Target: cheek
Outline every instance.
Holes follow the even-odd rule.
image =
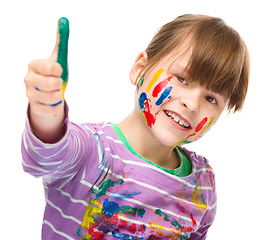
[[[186,138],[181,140],[176,144],[174,146],[178,145],[182,145],[188,143],[190,143],[196,141],[202,137],[216,122],[215,117],[204,117],[199,123],[192,134],[191,134]]]
[[[160,106],[164,103],[168,101],[172,98],[171,93],[171,92],[173,88],[172,86],[168,86],[170,81],[172,78],[172,76],[169,76],[161,81],[157,84],[156,85],[149,93],[148,91],[148,95],[150,95],[152,100],[152,103],[156,105],[156,106]]]
[[[153,78],[149,83],[146,89],[146,91],[141,93],[139,97],[138,104],[141,114],[147,125],[147,126],[151,128],[155,123],[156,121],[156,117],[159,112],[159,107],[164,103],[168,101],[172,98],[171,96],[172,86],[168,86],[168,84],[171,80],[172,76],[166,78],[161,81],[157,84],[155,86],[155,84],[160,76],[160,74],[165,70],[161,69],[154,74]]]
[[[146,96],[148,95],[144,92],[142,92],[139,97],[139,101],[138,104],[140,112],[141,115],[149,128],[150,128],[154,125],[156,120],[156,115],[158,114],[154,114],[152,113],[152,109],[151,100]]]
[[[195,141],[202,137],[216,122],[215,117],[208,117],[210,118],[205,117],[198,125],[195,130],[193,134],[190,135],[190,137],[193,137],[193,140],[191,141]]]

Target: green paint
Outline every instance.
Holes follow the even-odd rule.
[[[59,37],[58,52],[57,61],[61,66],[63,70],[61,77],[62,78],[64,83],[67,83],[68,81],[68,65],[67,61],[68,53],[68,47],[69,29],[69,23],[68,19],[63,17],[64,18],[60,18],[58,24]]]
[[[141,79],[140,77],[140,86],[138,87],[141,87],[143,85],[144,81],[145,73],[142,77]]]
[[[139,217],[143,217],[143,216],[145,212],[146,211],[142,208],[131,207],[127,205],[125,205],[120,208],[119,209],[120,212],[130,215],[136,215],[134,216],[138,215]]]
[[[144,213],[145,213],[145,209],[141,208],[139,208],[138,211],[138,213],[137,213],[139,217],[143,217]]]
[[[111,180],[112,179],[109,179],[104,182],[103,182],[101,186],[100,186],[98,191],[93,189],[92,192],[92,193],[96,194],[96,198],[98,198],[106,194],[107,189],[111,188],[109,187],[115,187],[113,186],[120,184],[118,185],[122,185],[125,182],[121,179],[117,180],[116,182]]]
[[[160,209],[156,209],[155,213],[156,211],[156,213],[159,217],[163,217],[163,220],[166,221],[170,222],[172,226],[173,226],[178,230],[180,230],[182,227],[183,226],[179,224],[178,221],[169,215],[165,213]]]

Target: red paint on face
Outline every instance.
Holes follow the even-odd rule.
[[[165,88],[170,80],[171,80],[173,76],[168,76],[170,77],[166,78],[155,86],[154,91],[153,89],[152,95],[153,97],[157,97],[160,92],[161,92],[163,88]]]
[[[193,136],[199,131],[200,131],[207,121],[207,117],[205,117],[198,125],[195,130],[193,134],[189,135],[187,139],[192,136]]]
[[[150,105],[149,103],[150,99],[147,99],[144,103],[145,109],[144,114],[146,118],[148,126],[149,127],[151,128],[153,124],[154,126],[156,119],[150,111]]]
[[[195,132],[197,132],[201,130],[204,125],[207,121],[207,117],[205,117],[198,125],[195,130]]]
[[[144,114],[146,118],[148,126],[149,127],[151,128],[153,124],[154,126],[156,119],[150,112],[148,112],[144,111]]]

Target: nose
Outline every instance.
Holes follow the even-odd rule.
[[[198,113],[200,109],[200,93],[196,91],[192,91],[190,92],[189,92],[185,95],[180,98],[180,104],[188,111],[194,113]]]

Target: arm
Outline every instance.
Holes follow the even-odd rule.
[[[69,30],[68,20],[64,18],[59,19],[56,45],[50,58],[42,60],[35,60],[30,63],[28,72],[25,78],[26,90],[26,94],[29,100],[26,125],[22,139],[22,147],[23,167],[26,172],[36,177],[43,177],[44,183],[49,184],[58,180],[63,181],[77,174],[85,162],[88,154],[89,138],[89,133],[81,126],[77,124],[70,124],[68,116],[68,107],[64,99],[64,91],[67,84],[68,77],[67,58],[67,49]]]
[[[50,58],[43,60],[35,60],[30,63],[29,66],[28,72],[24,80],[26,87],[26,94],[29,100],[29,119],[34,135],[42,141],[46,143],[51,143],[59,141],[64,135],[65,131],[65,127],[63,123],[65,117],[63,100],[64,98],[64,91],[67,84],[68,77],[67,60],[69,28],[69,24],[67,19],[61,18],[58,24],[57,39],[55,47]]]
[[[65,134],[61,140],[52,144],[43,142],[38,139],[33,132],[30,125],[29,119],[26,120],[26,126],[22,136],[22,162],[24,171],[36,177],[42,177],[45,184],[48,185],[52,183],[57,185],[61,184],[69,179],[70,180],[74,178],[82,178],[83,170],[90,159],[91,159],[89,171],[98,165],[98,161],[93,161],[96,159],[90,157],[90,152],[94,152],[96,145],[93,134],[85,129],[82,125],[71,123],[68,116],[68,107],[66,103],[65,106],[66,117],[64,120]]]

